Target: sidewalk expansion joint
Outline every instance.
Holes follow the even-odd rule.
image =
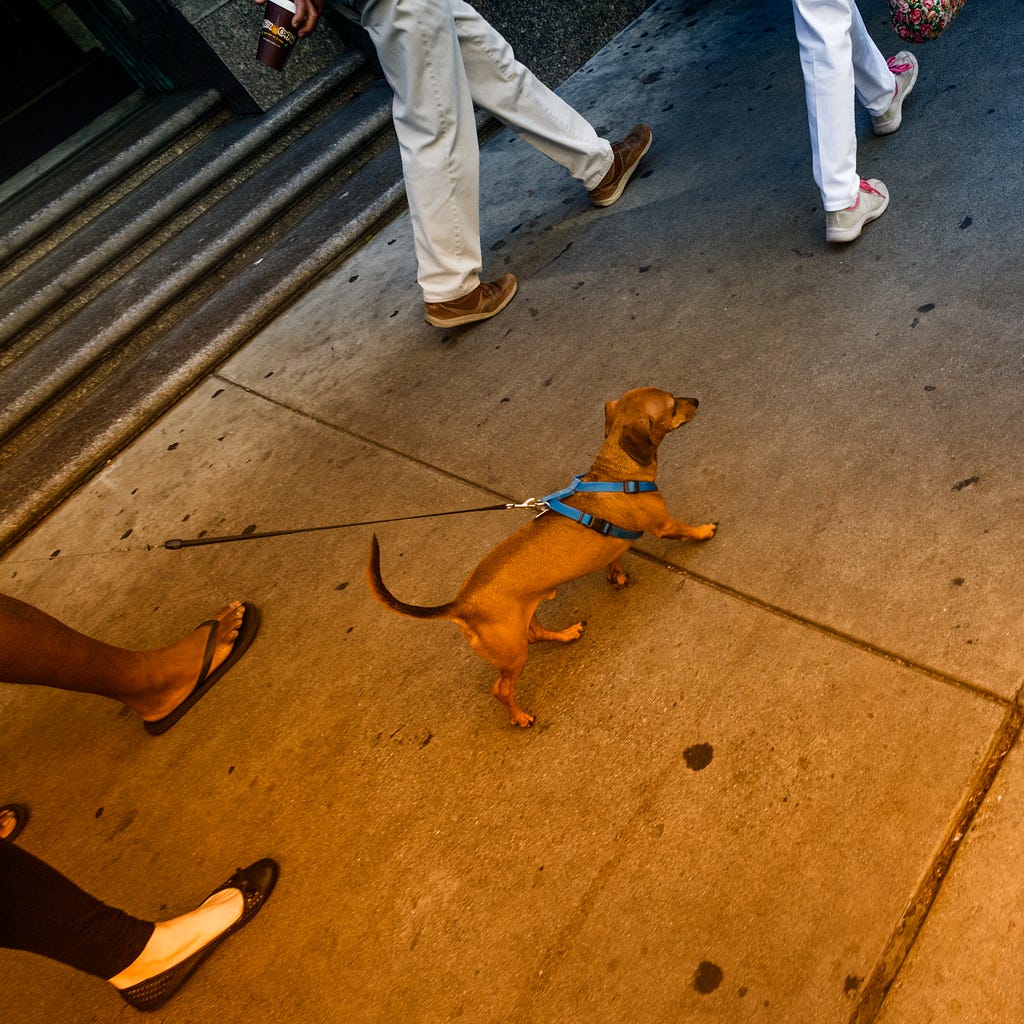
[[[859,637],[731,586],[659,557],[634,548],[632,554],[671,571],[701,585],[807,628],[881,659],[969,693],[986,701],[1005,707],[1015,706],[1017,698],[1008,698],[985,687],[892,651]]]
[[[878,1018],[888,993],[895,982],[921,931],[945,879],[977,813],[989,792],[1006,758],[1019,741],[1024,717],[1015,702],[1009,706],[968,791],[929,870],[893,932],[871,976],[862,989],[849,1024],[870,1024]]]
[[[450,480],[473,488],[498,500],[507,502],[518,501],[520,497],[513,497],[471,479],[458,474],[373,438],[321,418],[305,410],[296,407],[236,381],[220,373],[211,374],[209,379],[218,381],[253,397],[257,398],[293,415],[300,417],[322,428],[372,447]]]
[[[631,554],[724,595],[782,618],[867,653],[1005,708],[1016,708],[1021,694],[1014,698],[1007,698],[982,686],[886,649],[878,645],[688,569],[633,547]],[[454,481],[466,485],[502,501],[518,501],[523,496],[511,496],[468,478],[452,472],[395,447],[331,422],[231,379],[220,372],[209,377],[330,431],[348,437]]]

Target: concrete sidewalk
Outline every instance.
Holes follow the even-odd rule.
[[[1,801],[30,802],[34,818],[20,842],[106,900],[147,918],[190,909],[236,866],[270,854],[281,862],[281,883],[259,921],[225,945],[154,1021],[589,1024],[768,1021],[780,1024],[1005,1024],[1023,1013],[1024,791],[1017,698],[1024,675],[1019,553],[1024,483],[1024,256],[1020,245],[1024,95],[1017,29],[988,4],[970,3],[943,39],[917,49],[922,74],[899,133],[877,140],[862,116],[859,170],[891,187],[891,209],[852,246],[826,248],[789,4],[660,0],[560,90],[612,138],[649,119],[656,143],[619,204],[598,212],[560,169],[506,132],[485,145],[481,170],[486,272],[516,271],[522,291],[501,317],[449,337],[423,324],[408,222],[403,216],[269,327],[1,561],[4,590],[108,641],[138,647],[165,644],[234,596],[256,602],[265,622],[247,657],[166,737],[152,738],[118,705],[58,691],[5,687]],[[566,587],[540,613],[549,625],[588,621],[577,646],[534,648],[517,695],[538,726],[514,730],[489,692],[493,675],[450,626],[397,618],[376,605],[363,583],[369,528],[175,551],[158,548],[165,538],[281,529],[471,507],[550,492],[587,467],[601,441],[603,401],[649,383],[702,400],[698,418],[664,442],[659,480],[672,510],[687,521],[719,520],[719,535],[704,546],[643,539],[627,559],[633,584],[620,594],[596,577]],[[386,581],[406,601],[438,604],[523,514],[502,512],[379,525]],[[135,1019],[109,988],[45,960],[4,952],[5,1004],[25,1024]],[[900,50],[879,0],[861,6],[884,52]]]

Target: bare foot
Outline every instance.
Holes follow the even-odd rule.
[[[127,698],[123,701],[146,721],[156,721],[170,714],[193,690],[197,684],[211,627],[204,624],[163,650],[142,652],[142,657],[148,664],[146,669],[151,684],[140,695]],[[244,605],[239,601],[234,601],[212,617],[216,624],[216,644],[208,672],[214,671],[230,654],[245,614]]]

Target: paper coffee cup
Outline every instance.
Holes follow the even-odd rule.
[[[264,17],[256,54],[257,60],[268,67],[277,70],[281,70],[296,41],[296,32],[291,24],[297,8],[291,0],[267,0],[264,10]]]

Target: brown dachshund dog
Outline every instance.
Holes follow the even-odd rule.
[[[658,447],[668,433],[690,420],[696,414],[697,399],[677,397],[655,388],[633,389],[605,406],[605,441],[578,492],[565,498],[564,505],[595,517],[591,529],[549,508],[494,548],[468,577],[452,602],[432,608],[406,604],[392,595],[383,582],[380,570],[380,547],[374,535],[368,567],[369,586],[378,600],[391,610],[413,617],[452,620],[460,626],[472,650],[501,672],[491,692],[506,707],[512,723],[527,728],[535,719],[516,704],[513,690],[527,660],[528,644],[543,640],[570,642],[579,638],[584,628],[580,622],[560,631],[547,630],[537,621],[536,610],[541,601],[554,598],[558,586],[603,568],[609,581],[620,587],[628,581],[620,560],[639,533],[648,532],[659,538],[709,540],[715,533],[716,523],[691,526],[672,517],[655,485]],[[611,492],[588,493],[586,482],[644,481],[638,489],[633,483]]]

